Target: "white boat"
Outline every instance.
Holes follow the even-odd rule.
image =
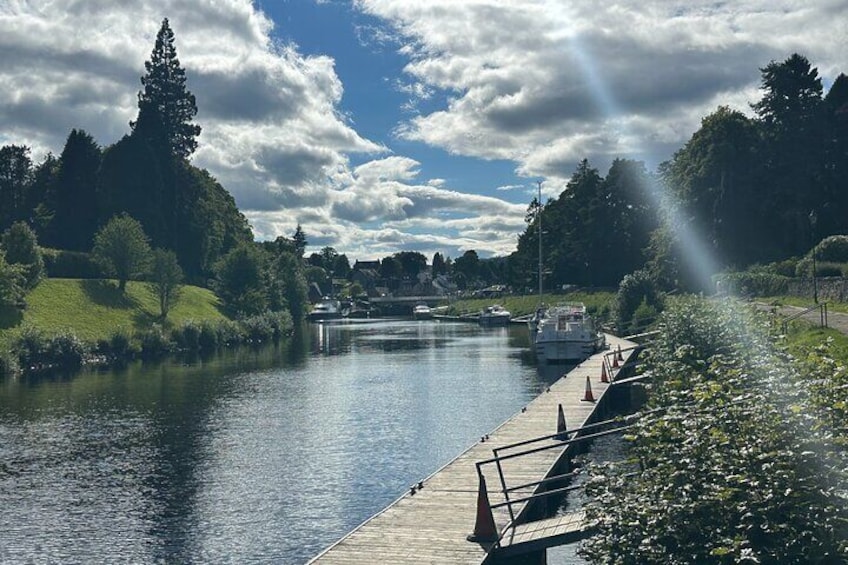
[[[317,303],[316,303],[308,315],[308,319],[311,321],[321,321],[341,318],[342,316],[341,303],[337,300],[325,299]]]
[[[605,347],[605,337],[595,326],[594,321],[582,303],[555,306],[546,310],[544,316],[537,323],[534,343],[537,359],[541,362],[552,364],[559,363],[576,364],[581,362]]]
[[[424,303],[416,305],[413,309],[413,317],[418,320],[422,320],[431,319],[433,315],[431,308]]]
[[[502,326],[506,326],[510,323],[511,313],[499,305],[488,306],[484,311],[482,311],[478,319],[480,325],[488,327]]]

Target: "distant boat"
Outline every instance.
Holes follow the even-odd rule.
[[[511,317],[511,313],[499,305],[494,305],[486,308],[479,316],[478,321],[481,326],[489,327],[506,326],[510,323]]]
[[[338,319],[342,317],[341,305],[338,300],[324,299],[314,305],[313,309],[308,313],[308,320],[313,321],[321,321],[325,320]]]
[[[427,305],[422,303],[417,305],[413,309],[413,317],[418,320],[422,320],[431,319],[433,315],[432,309]]]
[[[606,344],[604,334],[597,330],[593,320],[582,303],[562,305],[548,308],[537,322],[534,343],[537,358],[540,362],[551,363],[580,363],[598,351],[604,348]]]

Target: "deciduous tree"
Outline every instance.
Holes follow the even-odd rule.
[[[159,300],[161,319],[165,319],[172,305],[178,298],[181,291],[181,284],[183,280],[183,273],[176,256],[172,251],[158,248],[153,251],[150,271],[151,285]]]
[[[151,254],[149,240],[140,223],[132,217],[124,215],[114,217],[102,228],[95,235],[92,253],[104,269],[106,273],[117,278],[119,290],[123,293],[127,281],[143,274],[147,271]]]

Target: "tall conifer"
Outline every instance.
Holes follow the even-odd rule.
[[[201,130],[201,126],[191,123],[197,111],[194,95],[187,89],[185,71],[180,64],[174,43],[174,35],[169,25],[169,20],[165,18],[156,39],[150,60],[145,62],[146,74],[141,79],[144,88],[139,94],[139,118],[131,124],[134,130],[143,129],[148,125],[144,123],[148,113],[158,115],[158,123],[154,126],[163,128],[173,154],[183,158],[189,157],[197,148],[197,139]]]

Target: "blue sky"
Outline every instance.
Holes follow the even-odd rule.
[[[457,257],[470,248],[485,257],[513,252],[527,206],[540,179],[546,196],[558,196],[583,157],[604,174],[615,157],[642,159],[652,169],[687,141],[705,116],[722,104],[750,113],[749,104],[759,99],[759,68],[799,51],[817,67],[826,87],[845,68],[848,52],[844,39],[848,5],[844,0],[622,0],[600,3],[588,0],[127,0],[0,0],[0,144],[28,144],[36,162],[49,152],[59,154],[72,127],[86,130],[104,147],[121,139],[136,113],[140,77],[163,18],[169,18],[180,57],[199,108],[197,122],[204,128],[192,163],[209,170],[233,196],[260,240],[291,235],[301,223],[313,252],[328,244],[353,259],[376,259],[404,249]]]

